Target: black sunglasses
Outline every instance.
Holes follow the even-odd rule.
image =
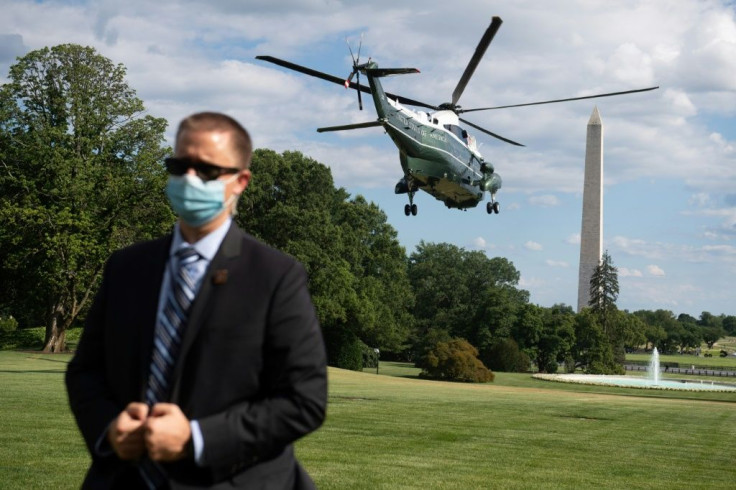
[[[172,175],[179,176],[184,175],[190,168],[194,169],[197,176],[204,181],[214,180],[225,174],[233,174],[239,172],[241,168],[223,167],[188,157],[171,157],[165,159],[165,165],[168,173]]]

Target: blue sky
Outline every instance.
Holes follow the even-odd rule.
[[[446,242],[510,259],[521,273],[521,285],[538,305],[576,304],[586,124],[595,105],[604,123],[604,244],[619,269],[619,306],[630,310],[662,308],[697,316],[702,312],[736,314],[736,151],[736,11],[732,2],[717,0],[607,0],[505,1],[488,0],[351,2],[334,0],[238,1],[229,0],[30,1],[3,0],[0,21],[0,78],[5,77],[15,58],[35,49],[65,43],[87,44],[128,69],[128,79],[151,114],[169,120],[169,138],[181,117],[198,110],[222,110],[232,115],[249,127],[257,147],[299,151],[331,167],[336,183],[379,204],[410,254],[420,241]],[[346,37],[355,46],[363,33],[363,59],[370,56],[383,67],[417,67],[422,73],[385,79],[385,90],[434,104],[447,101],[493,14],[505,20],[459,103],[465,107],[503,105],[660,85],[659,91],[620,97],[466,114],[473,122],[526,145],[521,149],[476,133],[481,152],[503,178],[505,187],[498,194],[502,214],[490,216],[480,207],[466,211],[449,210],[426,193],[417,194],[419,215],[407,218],[402,212],[407,197],[393,195],[393,186],[401,176],[397,150],[380,129],[317,134],[315,128],[376,119],[370,103],[359,112],[355,92],[254,60],[256,55],[273,55],[342,77],[351,72]]]

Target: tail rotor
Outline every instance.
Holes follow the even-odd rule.
[[[360,67],[359,63],[360,59],[360,53],[362,46],[363,35],[362,33],[357,53],[357,56],[354,55],[351,47],[349,42],[346,37],[346,42],[348,46],[351,56],[353,63],[353,69],[347,79],[346,79],[344,84],[346,89],[350,88],[353,76],[356,76],[356,90],[358,95],[359,109],[363,111],[362,98],[360,88]]]

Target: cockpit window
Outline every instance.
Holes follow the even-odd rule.
[[[467,140],[468,132],[463,129],[459,126],[450,124],[448,124],[444,125],[444,127],[451,132],[456,135],[459,139],[467,144]]]

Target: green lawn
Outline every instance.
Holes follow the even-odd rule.
[[[495,383],[482,385],[427,381],[413,378],[418,370],[403,364],[381,362],[380,375],[330,369],[330,402],[325,426],[296,445],[299,458],[322,489],[369,488],[391,489],[549,488],[732,488],[736,479],[733,457],[736,452],[736,394],[653,393],[649,391],[570,385],[532,380],[530,375],[497,373]],[[0,351],[0,385],[3,389],[0,407],[0,488],[78,488],[89,460],[68,409],[62,380],[68,355],[43,355]]]
[[[83,441],[76,428],[67,401],[63,377],[70,355],[43,355],[35,353],[0,351],[0,488],[6,489],[37,488],[79,488],[89,460]]]

